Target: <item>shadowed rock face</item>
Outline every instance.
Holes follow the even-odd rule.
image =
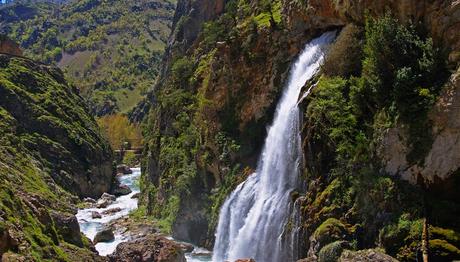
[[[457,51],[460,49],[460,35],[455,32],[460,32],[460,2],[452,0],[418,1],[419,0],[399,1],[348,0],[344,1],[322,0],[310,0],[301,4],[293,1],[286,6],[285,11],[285,15],[286,21],[291,30],[298,30],[301,28],[312,31],[327,28],[331,26],[342,26],[351,23],[364,24],[366,13],[372,16],[381,16],[389,11],[404,23],[414,22],[423,24],[435,41],[439,43],[446,49],[449,54],[449,59],[452,64],[460,62],[460,56]]]
[[[22,54],[22,50],[20,49],[18,44],[13,41],[2,35],[0,35],[0,53],[8,54],[17,56],[21,56]]]
[[[424,182],[429,185],[432,184],[439,184],[441,181],[449,179],[460,167],[460,69],[455,72],[446,84],[437,102],[430,112],[429,116],[433,126],[432,127],[433,141],[431,147],[422,164],[411,165],[406,160],[409,150],[407,140],[408,136],[407,131],[403,127],[390,128],[384,136],[381,147],[380,156],[383,160],[387,172],[393,175],[401,175],[402,178],[414,184],[418,182]]]

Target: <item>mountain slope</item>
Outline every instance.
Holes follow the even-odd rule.
[[[2,182],[0,186],[0,253],[6,261],[18,259],[22,261],[72,261],[79,259],[83,261],[99,261],[99,257],[92,251],[90,242],[81,235],[75,214],[78,197],[97,197],[110,190],[113,180],[112,153],[110,147],[101,135],[94,119],[90,116],[82,98],[78,95],[75,88],[67,84],[60,70],[27,59],[1,54],[0,59],[0,143],[0,176]]]
[[[99,116],[116,112],[128,112],[143,96],[144,92],[152,86],[158,73],[162,55],[165,47],[170,30],[170,22],[174,8],[174,2],[163,0],[123,1],[86,0],[84,1],[74,1],[61,5],[50,3],[30,3],[26,1],[17,1],[12,5],[0,9],[0,32],[6,33],[11,38],[19,42],[26,56],[48,63],[55,63],[65,71],[67,77],[79,87],[83,96],[89,101],[92,113]]]

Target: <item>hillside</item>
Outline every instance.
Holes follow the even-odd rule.
[[[300,183],[291,194],[291,204],[277,212],[288,212],[290,218],[286,223],[283,237],[294,237],[297,242],[288,261],[304,258],[308,261],[336,261],[344,249],[358,250],[380,248],[376,251],[357,253],[364,256],[381,250],[403,261],[414,261],[429,245],[432,261],[447,261],[460,258],[458,191],[459,153],[458,135],[458,80],[460,41],[458,30],[460,5],[454,1],[432,1],[423,5],[390,1],[184,1],[178,1],[171,39],[161,77],[152,95],[149,118],[145,130],[146,138],[145,169],[142,180],[143,202],[149,214],[159,219],[163,228],[178,239],[212,247],[220,208],[233,189],[254,172],[277,103],[286,84],[290,66],[307,42],[325,32],[336,30],[338,38],[330,48],[321,72],[304,87],[304,92],[312,87],[312,94],[301,103],[302,119],[302,157]],[[255,232],[247,232],[253,242],[260,238]],[[241,214],[241,206],[234,202],[236,216]]]
[[[110,191],[113,181],[113,157],[110,147],[101,135],[95,120],[90,116],[82,98],[77,94],[76,89],[65,81],[62,73],[59,69],[41,64],[28,59],[1,54],[0,60],[0,152],[0,252],[3,261],[77,261],[99,261],[99,257],[93,251],[89,240],[81,235],[75,214],[78,197],[99,197],[102,193]]]
[[[175,6],[173,1],[165,0],[119,1],[86,0],[84,1],[71,1],[61,5],[48,2],[34,1],[18,1],[0,8],[0,31],[19,43],[24,50],[24,55],[46,63],[54,63],[65,72],[66,77],[79,88],[82,95],[89,103],[92,114],[98,116],[119,112],[127,113],[141,100],[145,93],[154,83],[158,74],[162,56],[170,31],[170,24]]]

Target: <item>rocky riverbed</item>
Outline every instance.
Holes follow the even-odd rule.
[[[120,188],[126,188],[116,196],[104,193],[99,200],[90,199],[86,199],[86,207],[79,210],[77,216],[81,231],[95,244],[95,247],[101,256],[106,256],[108,261],[161,261],[180,262],[185,261],[190,262],[211,261],[211,253],[207,250],[199,248],[187,243],[179,242],[166,235],[159,232],[154,222],[146,217],[133,219],[128,214],[137,208],[138,198],[140,191],[138,180],[140,176],[141,172],[140,168],[131,168],[132,172],[126,170],[125,174],[117,176],[120,183]]]

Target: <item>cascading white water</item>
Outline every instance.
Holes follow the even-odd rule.
[[[301,54],[291,71],[289,82],[277,107],[273,124],[269,130],[256,172],[236,188],[227,199],[221,208],[216,235],[216,241],[213,253],[213,262],[233,261],[239,258],[254,258],[258,262],[266,262],[291,261],[296,259],[292,253],[293,247],[293,237],[282,235],[289,216],[290,193],[297,187],[301,160],[301,141],[299,133],[300,118],[297,103],[302,88],[308,80],[312,78],[319,68],[324,56],[324,48],[335,39],[335,32],[329,32],[310,42]]]

